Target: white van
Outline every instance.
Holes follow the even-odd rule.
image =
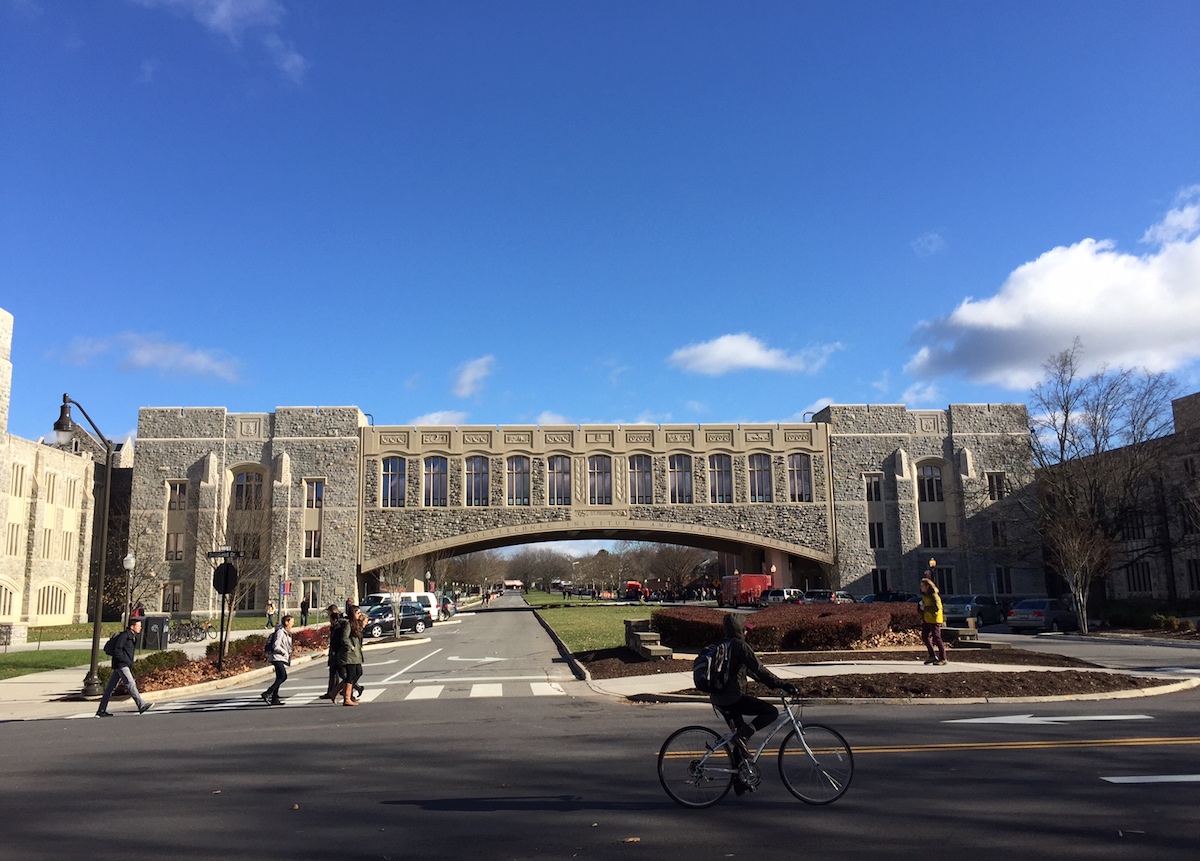
[[[403,592],[398,595],[398,600],[418,603],[430,613],[431,619],[435,622],[439,620],[440,616],[439,611],[440,609],[437,598],[432,592]]]

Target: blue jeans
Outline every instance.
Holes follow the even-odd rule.
[[[275,680],[265,693],[270,700],[278,699],[279,690],[281,686],[287,678],[287,665],[281,661],[272,661],[275,671]]]

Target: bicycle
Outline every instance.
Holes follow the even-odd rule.
[[[852,779],[854,767],[852,751],[842,735],[829,726],[801,721],[802,701],[790,702],[786,693],[780,695],[784,711],[765,734],[760,745],[737,765],[734,753],[736,728],[730,721],[730,731],[723,735],[706,726],[686,726],[671,734],[661,747],[658,758],[658,774],[661,785],[671,798],[683,807],[702,808],[712,806],[724,797],[738,778],[751,790],[759,785],[762,776],[758,761],[774,737],[782,730],[789,729],[779,746],[778,767],[781,780],[790,793],[803,802],[814,805],[830,804],[846,793]]]

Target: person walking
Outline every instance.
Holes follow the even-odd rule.
[[[330,622],[329,644],[327,650],[327,662],[329,677],[327,692],[320,697],[336,703],[337,693],[341,686],[342,671],[338,656],[340,650],[344,648],[344,639],[346,635],[346,623],[337,606],[330,604],[326,611]]]
[[[941,632],[944,619],[943,607],[938,588],[932,579],[933,570],[932,567],[926,571],[926,576],[920,581],[922,628],[921,636],[929,657],[923,662],[927,665],[946,665],[946,651]]]
[[[357,690],[362,691],[358,684],[362,674],[362,640],[366,617],[358,608],[354,607],[346,623],[346,633],[338,653],[338,661],[342,670],[343,706],[356,706],[360,703],[354,695]]]
[[[306,597],[300,602],[300,622],[302,627],[307,626],[308,622],[309,611],[311,606],[310,600]]]
[[[142,619],[132,618],[127,628],[112,637],[104,646],[104,652],[112,657],[112,672],[98,707],[97,717],[112,717],[107,708],[109,701],[118,683],[123,683],[136,705],[139,714],[143,714],[151,708],[153,704],[144,701],[140,695],[131,671],[135,658],[135,647],[142,630]]]
[[[276,605],[273,600],[269,599],[266,605],[266,622],[265,627],[270,628],[276,627],[275,626],[274,618],[276,610]]]
[[[294,618],[290,615],[284,615],[279,626],[275,630],[271,636],[270,646],[268,657],[275,670],[275,681],[268,689],[261,694],[263,700],[269,705],[281,705],[282,701],[279,695],[279,690],[288,677],[287,668],[290,664],[293,651],[293,643],[291,634]]]

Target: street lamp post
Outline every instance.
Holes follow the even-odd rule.
[[[133,596],[133,576],[136,565],[136,558],[131,548],[122,563],[127,579],[127,593],[126,626],[132,616]]]
[[[77,406],[105,447],[105,481],[101,519],[100,558],[96,586],[92,604],[93,628],[89,671],[84,680],[82,695],[86,697],[100,696],[103,690],[98,673],[103,605],[103,593],[107,563],[107,540],[108,536],[114,448],[112,443],[99,429],[83,407],[64,393],[59,417],[53,426],[57,443],[65,447],[72,442],[76,426],[71,417],[71,404]]]

